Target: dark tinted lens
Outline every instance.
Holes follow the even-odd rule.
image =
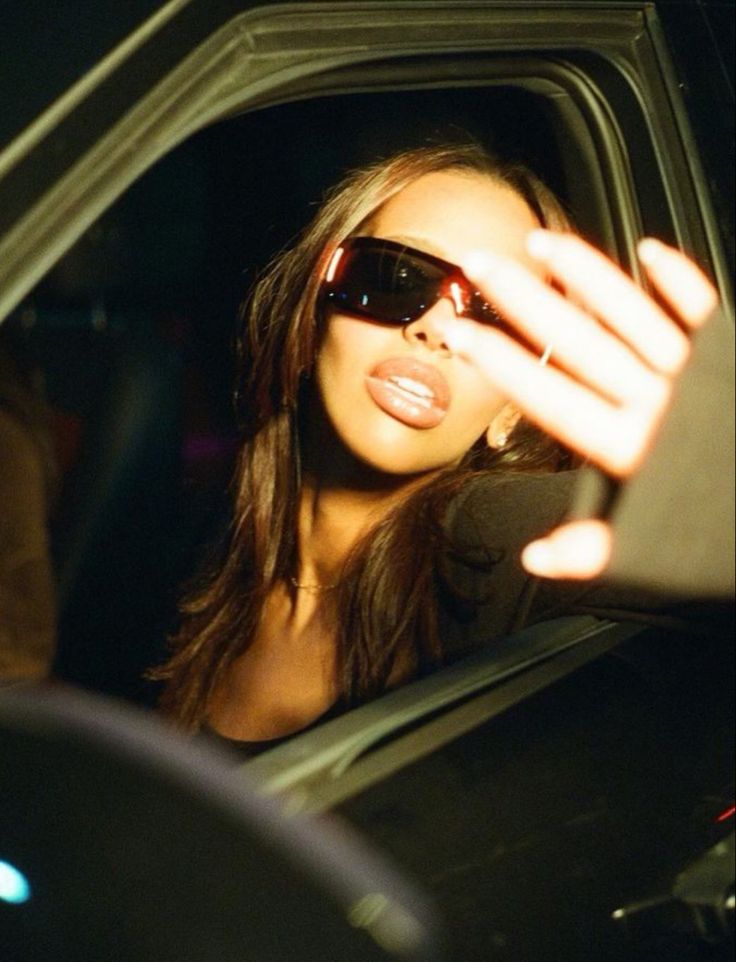
[[[438,268],[408,253],[377,247],[356,247],[347,250],[332,286],[330,297],[338,308],[386,321],[404,323],[419,317],[436,299],[445,273]]]
[[[469,298],[467,313],[476,320],[489,325],[510,331],[512,330],[497,309],[491,304],[486,301],[478,291],[474,291]]]

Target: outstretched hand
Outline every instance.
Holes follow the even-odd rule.
[[[476,365],[529,419],[616,478],[624,479],[632,475],[644,460],[671,399],[675,382],[690,353],[689,334],[703,324],[718,302],[715,290],[697,266],[680,252],[650,238],[639,243],[638,254],[649,278],[670,309],[672,317],[610,260],[577,236],[535,229],[528,237],[528,253],[544,268],[554,288],[516,262],[481,252],[463,266],[468,277],[538,351],[537,355],[498,330],[470,321],[455,325],[447,345]],[[554,578],[592,578],[604,571],[613,546],[611,528],[603,521],[576,521],[557,528],[550,535],[527,546],[522,555],[522,563],[531,573]],[[549,365],[539,365],[539,356],[551,350]]]

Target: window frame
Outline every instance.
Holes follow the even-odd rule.
[[[732,295],[708,191],[654,8],[650,4],[516,3],[511,6],[496,3],[398,2],[275,4],[239,13],[184,55],[129,106],[118,104],[101,136],[83,146],[54,182],[29,189],[27,174],[64,151],[76,113],[67,117],[0,181],[0,208],[24,182],[29,206],[0,240],[0,317],[4,317],[96,219],[147,168],[197,130],[237,113],[307,96],[377,88],[392,82],[386,75],[411,60],[425,77],[411,82],[434,85],[437,57],[500,59],[516,53],[558,67],[568,82],[568,93],[587,117],[618,213],[607,228],[614,253],[638,276],[633,248],[641,232],[671,236],[715,274],[726,306],[732,307]],[[132,56],[85,99],[76,111],[102,117],[111,91],[124,89],[137,65]],[[666,200],[657,212],[646,208],[633,186],[638,175],[643,184],[660,183]],[[165,31],[152,38],[145,50],[147,57],[167,39]],[[643,163],[631,154],[649,144]],[[652,163],[660,176],[651,177]]]

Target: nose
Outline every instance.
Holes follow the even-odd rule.
[[[446,341],[447,336],[457,322],[463,311],[463,303],[461,291],[457,285],[450,284],[439,299],[422,315],[404,327],[403,332],[406,339],[413,343],[420,343],[433,351],[439,351],[448,354],[452,353]]]

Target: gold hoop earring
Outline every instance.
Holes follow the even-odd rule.
[[[491,435],[490,430],[487,436],[487,442],[490,447],[496,450],[500,450],[504,448],[508,442],[509,438],[509,434],[505,432],[501,432]]]

